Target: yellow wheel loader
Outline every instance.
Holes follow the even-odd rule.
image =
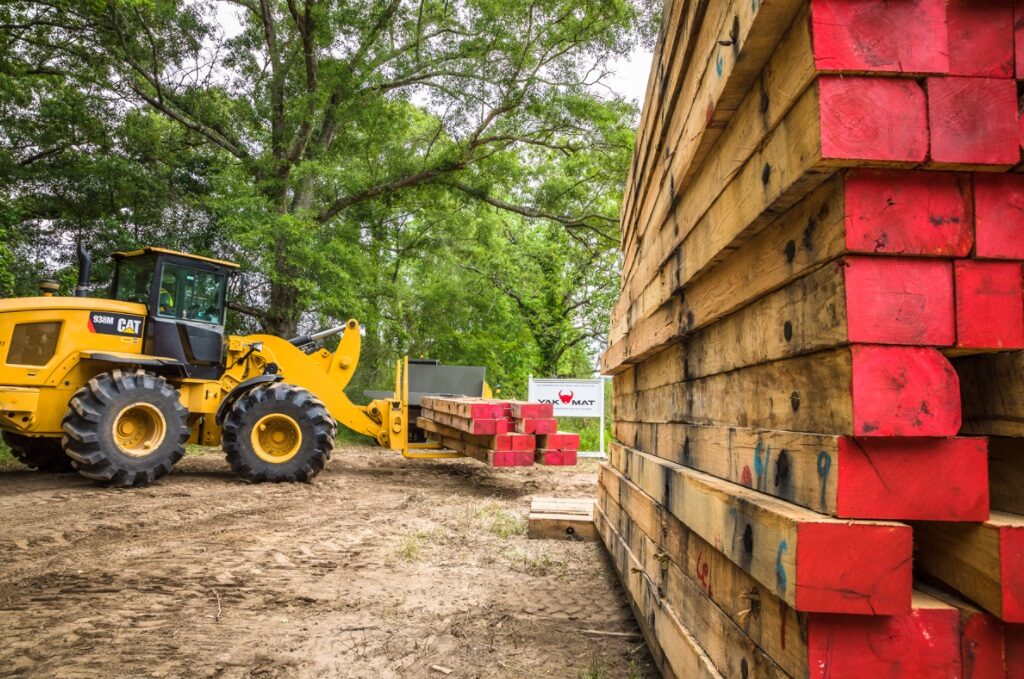
[[[79,282],[73,297],[56,297],[57,283],[41,280],[39,297],[0,300],[0,430],[15,456],[30,467],[46,471],[71,471],[114,486],[144,485],[168,473],[183,455],[186,443],[222,447],[233,470],[246,481],[308,481],[320,471],[331,453],[338,423],[408,457],[458,457],[457,453],[439,451],[414,425],[420,397],[440,393],[489,395],[482,367],[442,366],[435,361],[397,361],[395,392],[372,393],[369,405],[355,405],[344,392],[358,366],[361,338],[359,322],[288,340],[270,335],[224,336],[227,281],[237,264],[153,247],[114,254],[115,270],[109,299],[87,297],[91,257],[79,246]],[[342,336],[334,353],[316,345],[338,333]]]

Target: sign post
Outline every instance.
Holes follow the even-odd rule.
[[[528,381],[528,400],[532,402],[550,403],[554,404],[554,416],[559,417],[571,417],[600,418],[599,451],[582,451],[578,454],[584,457],[605,457],[605,406],[604,399],[605,387],[603,378],[591,379],[535,379],[531,374]]]

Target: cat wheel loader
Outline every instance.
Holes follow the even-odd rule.
[[[482,367],[442,366],[437,361],[397,361],[395,391],[371,393],[368,405],[355,405],[344,392],[360,361],[361,330],[358,321],[290,340],[270,335],[224,336],[227,278],[238,268],[235,263],[153,247],[114,254],[115,270],[108,300],[87,296],[91,256],[79,245],[79,278],[74,297],[58,297],[56,281],[40,281],[41,296],[0,300],[0,429],[13,454],[28,466],[47,471],[71,471],[112,486],[144,485],[168,473],[184,454],[186,444],[221,445],[234,472],[247,481],[308,481],[321,471],[332,450],[338,423],[408,457],[459,457],[457,453],[439,451],[414,425],[421,396],[442,393],[490,396]],[[320,341],[341,334],[336,351],[318,348]]]

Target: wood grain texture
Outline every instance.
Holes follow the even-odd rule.
[[[639,422],[667,422],[760,428],[857,436],[955,436],[961,425],[957,376],[946,358],[931,348],[858,345],[850,347],[794,357],[628,395],[614,400],[614,418],[620,420]]]
[[[976,257],[983,258],[1024,260],[1024,175],[1013,173],[1000,174],[978,173],[973,178],[976,231]]]
[[[957,260],[954,264],[956,292],[956,347],[970,349],[1024,349],[1024,278],[1020,262],[991,262],[972,260]]]
[[[962,675],[965,679],[1003,678],[1007,677],[1005,638],[1005,624],[973,604],[942,589],[918,582],[915,586],[915,590],[925,593],[956,609],[959,617],[959,628]]]
[[[824,514],[844,518],[907,520],[982,521],[989,515],[989,483],[987,474],[985,438],[855,438],[778,431],[676,424],[617,422],[613,425],[616,438],[625,445]]]
[[[1014,78],[1015,51],[1014,46],[1014,0],[987,0],[981,3],[974,0],[949,0],[947,15],[949,42],[949,71],[950,75],[1010,78]]]
[[[618,539],[629,548],[647,577],[653,581],[667,606],[677,613],[682,624],[690,631],[714,664],[726,676],[744,676],[761,679],[783,679],[788,676],[771,657],[746,634],[742,627],[703,592],[698,578],[693,577],[673,562],[647,534],[635,527],[622,510],[613,500],[606,498],[604,502],[599,502],[598,509],[615,535],[609,536],[610,540]]]
[[[883,257],[848,256],[829,264],[683,339],[685,378],[692,379],[854,343],[918,346],[951,346],[955,339],[952,267],[948,261]]]
[[[1005,353],[954,358],[951,362],[958,375],[961,386],[963,423],[963,433],[984,436],[1024,437],[1024,352],[1017,351]]]
[[[927,146],[923,93],[913,81],[873,80],[865,92],[853,88],[852,79],[821,78],[800,99],[785,118],[724,188],[715,184],[716,197],[708,210],[694,219],[677,213],[676,228],[661,231],[661,237],[649,254],[655,274],[669,277],[661,290],[668,294],[693,282],[776,219],[835,172],[835,168],[846,164],[889,165],[911,164],[923,160]],[[621,293],[631,300],[641,293],[651,279],[635,274]],[[625,352],[613,345],[603,369],[613,370]],[[699,201],[680,203],[680,210],[693,212]]]
[[[499,419],[503,417],[509,402],[469,398],[437,397],[426,396],[422,400],[422,407],[437,412],[441,412],[467,419]]]
[[[452,438],[459,439],[482,448],[506,452],[519,451],[532,452],[536,447],[534,436],[513,433],[497,435],[476,435],[450,427],[425,417],[419,417],[417,421],[417,426],[425,431],[435,433]]]
[[[1024,438],[992,437],[989,446],[989,471],[991,506],[995,510],[1024,515]]]
[[[745,0],[723,0],[709,3],[705,25],[716,28],[699,37],[690,66],[681,65],[686,75],[676,105],[663,108],[662,114],[668,123],[662,164],[652,166],[646,173],[650,178],[649,194],[639,205],[640,209],[635,218],[640,238],[661,228],[676,199],[691,182],[698,168],[703,168],[722,132],[739,111],[769,58],[774,56],[776,45],[805,3],[801,0],[774,0],[770,2],[749,2]],[[631,271],[632,250],[625,253],[625,272]]]
[[[457,416],[449,413],[432,410],[424,406],[421,412],[421,417],[470,434],[490,436],[500,435],[509,433],[511,428],[508,420],[504,418],[498,419],[474,419]]]
[[[671,294],[666,277],[659,277],[646,288],[641,298],[628,307],[624,315],[613,319],[609,340],[612,345],[602,363],[607,367],[618,361],[637,362],[686,334],[715,321],[846,252],[930,256],[966,256],[973,244],[969,176],[950,173],[891,170],[855,170],[833,177],[693,283],[663,308],[677,324],[673,333],[669,327],[659,326],[659,334],[644,331],[648,324],[644,316]],[[626,347],[632,352],[630,358],[622,358]]]
[[[914,523],[915,566],[920,572],[945,584],[1006,622],[1017,623],[1024,622],[1024,516],[1002,512],[992,512],[990,519],[982,523]]]
[[[797,610],[885,615],[909,612],[911,583],[910,566],[910,528],[894,523],[840,521],[614,443],[609,459],[615,468],[687,526]]]
[[[594,498],[562,498],[536,497],[531,501],[530,512],[528,516],[527,535],[529,539],[598,540],[593,520],[595,502]]]
[[[702,679],[721,678],[722,676],[690,631],[681,624],[678,614],[663,600],[657,588],[643,570],[641,564],[601,511],[597,509],[594,518],[595,527],[602,538],[625,590],[633,605],[639,621],[649,630],[648,634],[657,640],[657,646],[664,657],[662,676],[673,676],[682,679]]]
[[[841,616],[813,613],[799,613],[696,534],[612,468],[603,467],[600,476],[599,505],[621,536],[641,534],[646,541],[654,544],[659,566],[647,572],[665,590],[661,564],[668,563],[700,586],[698,590],[741,627],[749,638],[786,672],[793,677],[818,677],[874,676],[885,677],[927,676],[947,664],[956,667],[956,638],[942,632],[955,622],[955,610],[930,597],[914,591],[910,616]],[[818,635],[831,639],[834,647],[845,652],[819,653],[810,651],[809,638]],[[742,664],[738,672],[732,671],[729,676],[743,676]],[[852,674],[854,667],[867,674]],[[926,674],[912,674],[921,668]],[[878,645],[888,635],[891,639]]]
[[[949,44],[945,0],[904,0],[893,2],[878,2],[870,0],[811,0],[816,67],[824,71],[868,71],[898,73],[947,73],[949,69]]]
[[[928,99],[928,126],[930,137],[930,157],[932,166],[956,169],[970,167],[1006,169],[1022,161],[1017,129],[1018,115],[1016,85],[1013,79],[949,77],[933,77],[926,80]]]

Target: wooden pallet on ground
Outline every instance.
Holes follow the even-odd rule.
[[[570,498],[536,497],[531,502],[530,512],[528,520],[528,538],[533,539],[560,539],[597,540],[597,535],[594,526],[593,512],[595,503],[594,498]]]

